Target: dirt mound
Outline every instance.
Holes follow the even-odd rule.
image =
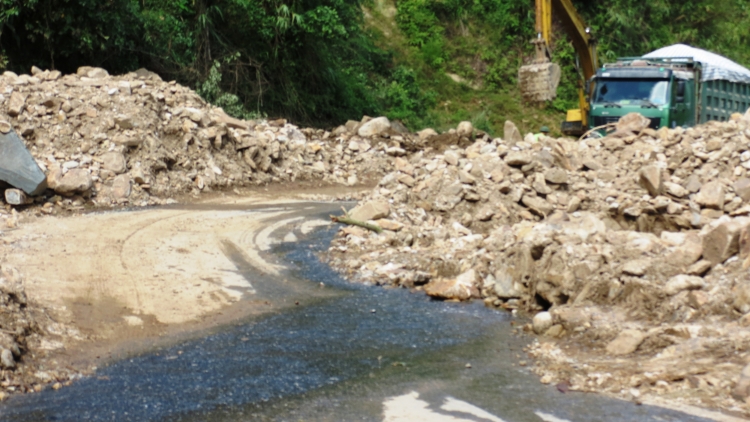
[[[330,249],[331,263],[342,272],[362,281],[421,289],[436,298],[459,300],[482,297],[489,306],[547,313],[545,326],[531,327],[547,339],[564,338],[567,346],[590,350],[578,357],[554,342],[532,348],[541,363],[539,371],[547,382],[567,382],[572,389],[603,391],[635,397],[669,394],[699,404],[749,413],[744,403],[748,391],[738,375],[750,359],[750,293],[747,274],[750,263],[750,177],[750,113],[722,123],[714,122],[690,129],[650,129],[629,115],[611,136],[578,141],[546,138],[507,141],[484,137],[466,149],[452,148],[441,154],[417,154],[396,161],[396,172],[387,175],[363,202],[386,201],[391,204],[389,215],[376,223],[392,228],[379,236],[354,227],[343,230]],[[579,358],[591,358],[597,365],[586,366]],[[647,364],[651,375],[637,376]],[[611,356],[619,356],[615,366]]]

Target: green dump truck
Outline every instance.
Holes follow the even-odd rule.
[[[729,59],[707,51],[680,44],[657,50],[642,57],[621,58],[615,63],[606,65],[597,71],[595,76],[589,81],[589,129],[616,122],[627,113],[637,112],[651,120],[650,128],[657,129],[663,127],[688,127],[712,120],[727,121],[733,113],[745,113],[750,106],[750,71]]]

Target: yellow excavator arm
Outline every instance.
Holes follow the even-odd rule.
[[[579,135],[585,132],[587,127],[588,102],[585,95],[585,83],[593,77],[598,67],[595,39],[570,0],[536,0],[536,29],[538,36],[533,42],[536,48],[536,55],[533,63],[522,67],[519,71],[519,82],[523,98],[531,102],[539,102],[550,101],[556,97],[556,91],[560,77],[560,67],[551,61],[552,16],[556,16],[570,39],[576,52],[578,70],[581,77],[579,81],[579,109],[568,111],[566,120],[563,124],[563,133],[573,135]]]

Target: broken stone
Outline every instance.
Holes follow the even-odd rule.
[[[434,136],[438,136],[438,134],[434,129],[428,128],[417,132],[417,134],[421,140],[426,140]]]
[[[624,116],[620,118],[616,125],[616,131],[624,133],[639,133],[645,129],[648,128],[651,122],[649,119],[638,113],[629,113]]]
[[[557,168],[553,168],[546,171],[544,175],[545,180],[550,183],[557,184],[566,184],[568,181],[568,177],[567,172],[561,169]]]
[[[456,130],[456,131],[459,136],[464,136],[469,137],[473,134],[474,130],[474,128],[471,122],[467,121],[464,121],[460,122]]]
[[[739,378],[735,386],[732,391],[732,397],[741,402],[745,404],[749,397],[750,399],[750,364],[747,364],[742,370],[739,376]]]
[[[131,182],[130,177],[126,174],[122,174],[114,178],[112,189],[112,195],[113,199],[117,200],[121,199],[125,199],[129,197],[131,193]]]
[[[701,188],[695,200],[695,202],[707,208],[717,209],[719,210],[723,209],[724,201],[724,190],[722,184],[718,180],[704,184]]]
[[[4,193],[6,203],[13,205],[24,205],[29,204],[34,202],[31,198],[28,198],[24,192],[18,189],[6,189]]]
[[[703,257],[715,265],[723,262],[735,254],[739,252],[740,240],[740,235],[742,228],[747,226],[748,222],[744,220],[736,219],[717,224],[713,228],[709,228],[702,239]]]
[[[521,134],[517,127],[512,121],[506,120],[504,127],[504,133],[503,138],[508,145],[512,146],[523,141],[522,135]]]
[[[522,203],[531,211],[535,214],[544,217],[548,215],[554,210],[553,206],[543,199],[539,197],[533,197],[528,195],[524,195],[522,199]]]
[[[23,142],[13,130],[5,134],[0,133],[0,180],[4,181],[13,186],[22,190],[30,195],[36,195],[40,194],[47,188],[46,181],[46,176],[27,149]]]
[[[628,275],[635,276],[643,276],[649,268],[650,268],[651,264],[650,260],[643,259],[641,260],[632,260],[625,263],[622,268],[622,272]]]
[[[92,180],[89,172],[85,169],[74,169],[69,171],[55,183],[54,189],[56,193],[63,195],[70,195],[76,193],[82,193],[88,191],[92,186]]]
[[[27,96],[26,94],[23,94],[15,90],[10,96],[7,106],[7,112],[9,116],[13,117],[17,117],[22,113],[24,109]]]
[[[508,165],[518,167],[526,165],[531,163],[531,158],[528,154],[521,152],[515,151],[511,151],[505,156],[504,160]]]
[[[631,354],[637,350],[645,338],[645,334],[638,330],[631,329],[627,329],[620,332],[617,337],[606,346],[606,351],[611,355],[619,356]]]
[[[458,165],[458,163],[460,156],[454,151],[446,151],[443,156],[446,163],[450,165],[454,166]]]
[[[374,222],[383,229],[386,230],[397,232],[403,229],[404,224],[393,220],[385,219],[379,219]]]
[[[15,360],[11,351],[7,349],[0,349],[0,365],[5,369],[13,369],[16,365]]]
[[[108,170],[116,174],[124,173],[127,169],[125,158],[122,153],[116,152],[108,152],[101,156],[102,163],[102,167],[106,170]]]
[[[548,312],[539,312],[534,316],[532,320],[532,324],[533,330],[536,334],[541,335],[551,328],[553,324],[553,320],[552,315]]]
[[[427,284],[424,289],[427,294],[433,297],[444,299],[449,299],[466,300],[479,295],[478,288],[476,287],[477,281],[477,276],[474,269],[471,269],[452,279],[441,279],[433,281]]]
[[[391,124],[387,117],[382,116],[371,120],[363,124],[358,130],[358,135],[361,137],[370,137],[374,136],[379,135],[391,128]]]
[[[734,183],[733,186],[735,192],[742,200],[747,202],[750,201],[750,178],[741,178]]]
[[[460,169],[459,174],[459,179],[461,183],[468,184],[472,184],[476,183],[476,178],[471,175],[465,171]]]
[[[710,270],[713,266],[711,262],[707,260],[700,260],[689,267],[686,272],[689,275],[698,276],[702,276]]]
[[[682,291],[700,289],[705,286],[704,279],[700,277],[682,274],[673,277],[668,280],[664,288],[665,293],[669,295],[674,295]]]
[[[642,187],[648,191],[651,196],[656,197],[662,193],[664,188],[661,171],[657,166],[652,165],[643,167],[640,171],[640,176],[639,180]]]
[[[356,220],[365,221],[387,218],[390,212],[390,207],[388,203],[383,201],[369,201],[355,208],[348,213],[350,217]]]

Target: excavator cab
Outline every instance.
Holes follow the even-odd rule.
[[[552,15],[557,16],[566,32],[569,36],[576,51],[577,57],[577,68],[581,77],[579,81],[579,108],[567,111],[566,120],[561,124],[561,129],[564,134],[574,136],[580,136],[588,130],[588,117],[589,105],[587,98],[585,86],[595,74],[597,68],[596,41],[589,28],[585,26],[570,0],[536,0],[536,28],[538,35],[536,39],[532,41],[535,47],[535,56],[532,63],[522,66],[519,70],[519,85],[523,99],[528,102],[537,104],[554,100],[561,75],[561,70],[559,66],[551,61],[551,54],[550,47],[551,43]]]

